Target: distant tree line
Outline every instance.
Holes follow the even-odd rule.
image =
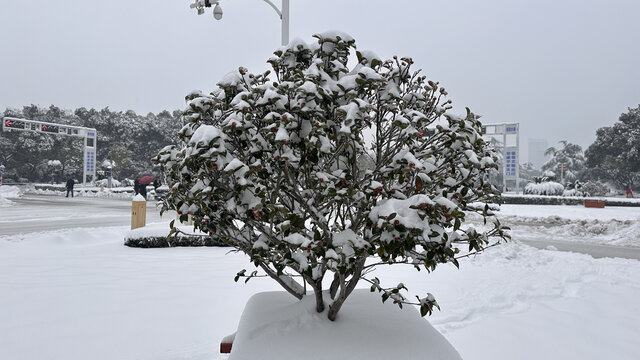
[[[133,178],[139,174],[153,171],[151,160],[164,146],[176,143],[178,130],[182,127],[182,111],[178,110],[140,115],[132,111],[111,111],[108,107],[100,110],[81,108],[70,110],[63,110],[53,105],[46,108],[31,105],[18,109],[5,109],[3,116],[7,116],[94,128],[98,131],[97,156],[98,170],[102,170],[100,164],[105,160],[111,160],[115,166],[112,173],[116,179]],[[552,157],[543,165],[542,170],[553,171],[557,180],[563,175],[564,182],[587,181],[604,181],[622,189],[630,187],[637,191],[640,181],[640,105],[622,114],[614,125],[597,129],[596,140],[584,152],[580,146],[566,141],[559,142],[563,146],[549,148],[546,153]],[[13,131],[0,133],[0,165],[6,165],[5,178],[16,180],[23,178],[32,181],[59,181],[68,177],[80,178],[82,174],[82,144],[80,139],[62,136],[29,132]],[[532,179],[538,173],[528,163],[521,167],[521,176]],[[564,168],[564,174],[558,169],[561,163]],[[59,165],[51,160],[60,160]]]
[[[164,146],[177,143],[177,133],[182,126],[181,111],[162,111],[156,114],[140,115],[133,111],[112,111],[108,107],[100,110],[81,108],[73,110],[64,110],[53,105],[45,108],[32,105],[17,109],[6,109],[1,117],[8,116],[48,122],[93,128],[97,129],[97,170],[101,176],[106,176],[102,163],[108,159],[114,164],[113,175],[115,179],[133,178],[139,174],[153,172],[151,160]],[[61,181],[69,177],[80,179],[82,175],[83,157],[83,144],[81,138],[24,131],[5,131],[0,133],[0,163],[6,166],[4,177],[11,180],[26,179],[31,182]]]

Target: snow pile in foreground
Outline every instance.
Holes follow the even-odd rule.
[[[7,198],[16,198],[21,196],[21,190],[16,186],[1,185],[0,188],[0,207],[4,207],[16,204]]]
[[[325,313],[316,313],[314,295],[307,295],[302,301],[298,301],[286,292],[265,292],[254,295],[248,302],[242,315],[229,360],[269,360],[298,359],[319,360],[352,359],[380,360],[385,359],[440,359],[445,360],[462,359],[448,341],[411,307],[404,310],[390,304],[383,304],[378,294],[362,289],[354,292],[345,303],[335,322],[328,320]]]
[[[243,268],[252,268],[247,257],[221,248],[136,249],[123,246],[122,241],[129,228],[77,229],[0,237],[0,359],[24,359],[109,360],[115,359],[162,360],[186,359],[195,360],[217,359],[220,340],[237,329],[238,321],[247,300],[257,292],[280,290],[279,286],[269,279],[256,278],[245,284],[233,282],[233,276]],[[594,259],[587,255],[534,249],[514,241],[488,250],[482,255],[460,260],[461,268],[442,266],[430,275],[403,266],[382,268],[373,273],[386,284],[404,283],[416,294],[433,293],[443,309],[427,319],[467,360],[610,359],[639,359],[640,313],[637,306],[640,295],[640,261],[620,259]],[[281,360],[300,359],[315,351],[330,349],[331,344],[319,348]],[[403,312],[420,319],[413,309],[406,307]],[[370,315],[370,322],[382,322],[376,313]],[[389,311],[396,311],[396,305],[386,302]],[[372,338],[370,343],[383,342],[384,338]]]

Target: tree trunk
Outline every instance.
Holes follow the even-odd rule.
[[[361,277],[366,258],[363,258],[359,260],[354,273],[351,278],[346,285],[346,289],[342,284],[340,290],[340,291],[337,297],[334,301],[329,307],[328,316],[329,320],[335,321],[338,312],[346,299],[354,289]]]
[[[318,289],[314,288],[314,292],[316,301],[316,311],[320,313],[321,312],[323,312],[325,308],[322,291],[321,287],[321,283],[320,282],[320,286]]]

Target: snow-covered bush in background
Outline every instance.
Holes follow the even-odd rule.
[[[570,143],[565,140],[559,142],[562,144],[562,148],[550,147],[543,153],[551,158],[542,165],[542,170],[556,170],[560,175],[560,181],[563,182],[567,181],[572,182],[576,180],[584,170],[585,166],[585,160],[581,146]],[[563,166],[565,170],[561,170]]]
[[[609,187],[608,186],[598,181],[589,181],[582,186],[582,190],[585,194],[587,196],[603,196],[607,195],[610,191]]]
[[[108,186],[108,179],[103,179],[95,181],[96,185],[102,185],[106,187]],[[122,186],[121,182],[115,179],[112,179],[112,186],[115,187],[120,187]]]
[[[564,191],[564,187],[562,184],[552,181],[546,181],[537,183],[535,182],[529,183],[525,186],[524,191],[525,194],[538,195],[542,195],[553,196],[562,195]]]
[[[575,182],[567,184],[566,188],[565,189],[562,194],[562,196],[572,196],[581,197],[586,195],[584,191],[583,190],[583,184],[581,181],[577,180]]]
[[[499,240],[508,236],[487,205],[499,196],[498,190],[483,180],[488,169],[496,168],[495,161],[480,135],[481,124],[472,112],[460,117],[447,113],[451,106],[444,88],[411,70],[412,59],[404,58],[382,61],[370,52],[356,52],[358,62],[352,66],[347,62],[356,42],[346,34],[326,33],[314,36],[318,43],[308,44],[299,40],[275,52],[269,61],[275,73],[253,74],[243,67],[227,75],[210,94],[195,92],[188,95],[184,118],[187,123],[180,132],[181,144],[164,148],[154,160],[165,173],[170,189],[163,205],[164,210],[175,209],[185,221],[192,214],[195,227],[249,255],[253,263],[295,297],[302,298],[308,285],[314,292],[317,312],[325,311],[325,303],[330,304],[327,316],[334,321],[341,306],[360,280],[370,283],[372,291],[381,291],[383,301],[389,299],[400,306],[411,303],[419,306],[423,316],[439,305],[430,293],[411,302],[404,294],[406,289],[403,283],[386,288],[379,279],[369,276],[376,265],[405,264],[432,272],[439,263],[454,263],[457,267],[461,252],[476,252],[483,249],[493,236]],[[482,233],[471,227],[460,228],[470,210],[484,216],[492,226]],[[249,279],[259,273],[242,270],[235,277]],[[328,293],[322,293],[325,275],[333,279]]]

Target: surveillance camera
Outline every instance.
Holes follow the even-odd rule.
[[[220,20],[222,18],[223,12],[219,4],[216,4],[213,11],[213,15],[216,20]]]

